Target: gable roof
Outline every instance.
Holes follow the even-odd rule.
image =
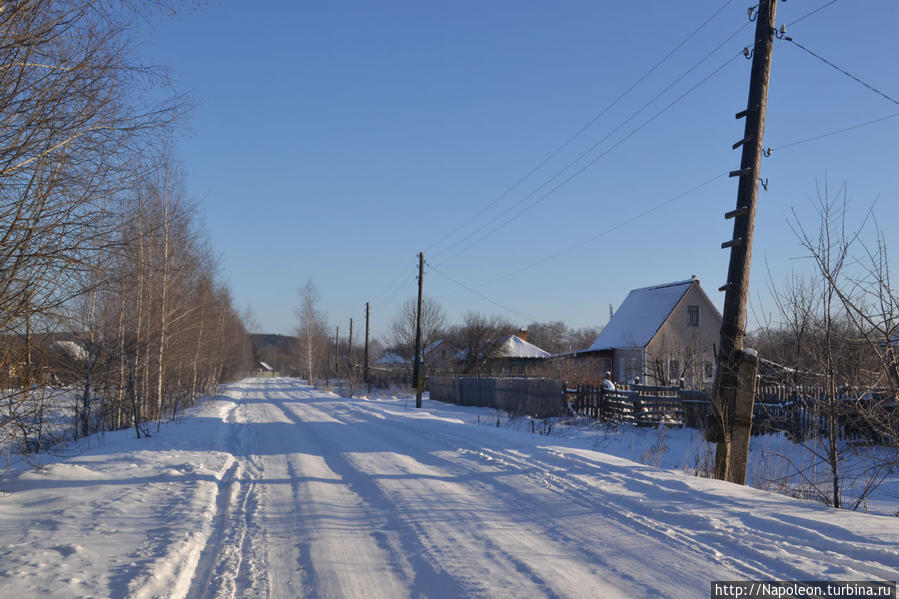
[[[542,358],[549,357],[551,354],[511,333],[505,338],[491,355],[500,358]],[[457,353],[455,357],[461,360],[466,358],[468,354],[468,350],[464,349]]]
[[[507,337],[500,346],[496,352],[497,356],[512,358],[539,358],[550,357],[549,353],[534,345],[522,339],[516,335],[512,334]]]
[[[693,279],[631,290],[612,318],[587,351],[643,347],[647,345],[692,285],[699,285],[699,279]]]

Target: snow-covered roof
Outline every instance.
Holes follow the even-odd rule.
[[[516,335],[512,334],[505,338],[495,351],[493,355],[506,358],[541,358],[550,357],[549,353],[534,345],[522,339]],[[467,355],[467,350],[461,350],[456,356],[457,359],[464,359]]]
[[[692,284],[699,283],[698,279],[690,279],[671,283],[632,290],[609,322],[604,328],[593,343],[586,351],[591,351],[637,347],[645,347],[651,340]]]
[[[259,365],[263,371],[264,370],[270,372],[274,371],[273,367],[267,363],[263,361],[259,361]]]
[[[382,357],[376,361],[376,364],[387,365],[405,364],[407,360],[397,353],[391,352]]]
[[[498,349],[495,355],[510,358],[539,358],[550,357],[549,353],[513,334],[508,336]]]
[[[422,350],[422,356],[426,356],[432,351],[445,341],[441,339],[436,341],[435,341],[430,344]]]
[[[84,361],[88,359],[88,352],[82,345],[74,341],[66,340],[58,340],[53,342],[53,346],[66,354],[71,358],[75,360]]]

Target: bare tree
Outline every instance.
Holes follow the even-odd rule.
[[[298,351],[300,359],[300,370],[309,382],[313,385],[324,374],[327,367],[328,346],[329,342],[326,321],[319,308],[320,299],[316,286],[310,278],[300,291],[301,303],[297,310],[297,314],[299,321],[297,337],[298,341]]]
[[[403,357],[408,359],[410,364],[414,358],[416,331],[417,309],[417,298],[409,298],[400,308],[391,323],[390,336],[391,349]],[[446,315],[438,301],[425,295],[422,300],[421,331],[421,346],[424,350],[443,337],[446,331]]]
[[[489,317],[476,312],[468,312],[465,316],[463,323],[452,328],[449,333],[449,337],[455,346],[460,349],[461,360],[460,369],[464,373],[468,374],[480,372],[484,369],[488,361],[502,344],[507,336],[516,330],[514,326],[506,320],[497,316]]]
[[[0,12],[0,186],[5,190],[0,205],[0,335],[23,335],[25,343],[12,345],[22,352],[4,352],[0,359],[0,370],[21,370],[23,386],[15,401],[29,401],[33,385],[43,382],[32,379],[35,325],[48,333],[72,316],[72,304],[86,294],[94,296],[89,302],[95,309],[98,297],[90,286],[105,278],[82,275],[97,268],[97,255],[109,241],[108,229],[115,226],[116,197],[130,184],[130,164],[160,134],[164,134],[182,112],[183,104],[176,100],[152,107],[144,102],[142,93],[160,81],[155,70],[136,64],[130,52],[128,18],[117,3],[86,0],[32,0],[4,3]],[[138,1],[128,2],[129,8],[144,13],[164,4]],[[0,418],[4,423],[12,412],[6,410]],[[12,417],[17,427],[24,420]]]
[[[858,509],[898,461],[899,431],[897,427],[895,345],[890,341],[899,325],[899,305],[890,287],[882,234],[878,230],[873,251],[860,238],[868,220],[852,232],[847,229],[847,192],[844,184],[832,198],[827,187],[817,192],[817,231],[806,225],[795,210],[790,226],[814,267],[814,276],[795,275],[781,288],[771,285],[780,319],[767,325],[762,334],[763,350],[786,366],[798,400],[817,425],[812,433],[804,432],[797,438],[811,456],[811,464],[790,462],[807,491],[818,499],[833,506]],[[881,451],[870,451],[866,445],[846,438],[856,431],[862,431],[864,441],[886,447]],[[826,467],[829,477],[826,485],[814,475],[820,464]],[[813,396],[803,393],[800,387],[813,383],[823,390]]]

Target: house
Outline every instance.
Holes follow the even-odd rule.
[[[459,350],[453,343],[445,339],[440,339],[427,346],[422,352],[422,358],[428,374],[437,373],[444,373],[451,372],[455,366],[455,356]]]
[[[422,362],[427,365],[428,371],[442,371],[451,366],[454,357],[458,350],[449,341],[442,339],[431,343],[421,350]],[[410,374],[414,363],[411,358],[405,358],[397,352],[388,352],[374,363],[375,367],[398,371],[406,371]]]
[[[253,374],[257,377],[276,377],[280,375],[271,365],[264,361],[259,361],[255,370]]]
[[[590,347],[577,355],[598,358],[601,371],[610,371],[614,380],[628,383],[639,377],[644,384],[673,385],[683,383],[688,386],[707,386],[714,379],[715,363],[714,347],[718,344],[721,326],[721,315],[701,287],[699,279],[694,276],[687,280],[632,290]]]
[[[481,368],[483,374],[522,375],[527,374],[528,370],[541,363],[551,355],[542,349],[526,341],[526,331],[522,330],[517,335],[513,334],[492,340],[483,351],[488,354],[483,361]],[[456,355],[456,359],[461,361],[466,359],[468,350],[463,350]]]

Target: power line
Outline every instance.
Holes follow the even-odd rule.
[[[415,274],[410,274],[404,279],[402,281],[399,286],[395,287],[392,292],[386,297],[381,300],[380,299],[380,303],[385,304],[391,300],[411,282],[411,281],[415,279]]]
[[[728,172],[723,172],[693,187],[655,205],[598,233],[569,246],[555,253],[515,270],[480,284],[476,288],[483,287],[506,279],[536,267],[582,247],[653,213],[668,205],[673,203],[726,176]]]
[[[784,37],[785,40],[793,44],[818,59],[864,86],[893,103],[899,105],[899,101],[869,84],[858,77],[852,74],[797,42],[792,37]]]
[[[517,188],[539,170],[588,129],[670,58],[730,4],[733,0],[728,0],[710,16],[624,91],[572,135],[508,188],[474,215],[426,248],[425,251],[432,249],[451,237],[482,215]]]
[[[381,297],[386,295],[392,290],[394,290],[397,285],[406,275],[406,269],[403,269],[395,279],[382,291],[378,294],[373,297],[371,301],[378,301]]]
[[[441,262],[441,266],[469,250],[537,205],[611,152],[670,109],[684,98],[721,71],[729,64],[744,53],[740,51],[667,105],[629,133],[620,139],[605,151],[586,163],[554,187],[533,201],[524,208],[502,223],[492,229],[472,243],[458,252]]]
[[[537,322],[537,319],[532,318],[499,303],[470,287],[441,271],[429,263],[428,264],[429,269],[449,280],[457,285],[496,306],[503,310],[516,315],[522,318],[527,322]]]
[[[779,151],[794,146],[814,141],[831,136],[843,133],[898,117],[899,117],[899,112],[889,115],[829,132],[815,136],[773,147],[772,149]]]
[[[488,227],[538,193],[592,152],[605,141],[644,111],[658,99],[695,70],[749,25],[748,21],[740,27],[662,90],[603,137],[584,151],[545,181],[539,186],[503,212],[495,216],[460,240],[441,250],[432,254],[432,258],[440,255],[464,243]],[[578,170],[575,175],[567,179],[520,212],[521,214],[550,195],[573,178],[581,173],[598,160],[601,156],[589,163],[583,168]],[[443,264],[463,253],[481,241],[519,216],[520,214],[508,220],[504,223],[451,257],[443,261]],[[621,140],[610,149],[606,151],[603,156],[625,141]],[[662,113],[686,95],[684,94],[663,110]],[[699,84],[687,91],[691,93]],[[709,77],[699,82],[704,83]],[[646,122],[638,130],[647,124]]]
[[[786,27],[790,27],[806,19],[837,2],[839,0],[831,0],[831,1],[815,9],[801,17],[785,25]]]

